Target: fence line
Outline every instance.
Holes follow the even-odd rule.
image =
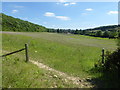
[[[18,50],[7,54],[0,56],[3,57],[16,53],[24,50],[25,50],[25,48]]]
[[[30,61],[29,60],[28,53],[28,44],[25,44],[25,48],[26,58],[26,62]]]
[[[20,52],[24,50],[25,50],[26,62],[30,61],[29,60],[28,51],[28,44],[25,44],[25,48],[23,48],[19,50],[13,52],[0,56],[0,57],[4,57],[15,53]],[[104,59],[105,55],[104,52],[105,54],[105,49],[103,47],[102,52],[102,56],[101,54],[102,58],[102,62],[104,65]]]
[[[26,60],[27,63],[29,61],[28,52],[28,44],[25,44],[25,48],[23,48],[19,50],[9,53],[6,54],[1,56],[0,57],[4,57],[15,53],[20,52],[24,50],[25,50]]]

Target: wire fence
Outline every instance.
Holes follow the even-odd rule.
[[[8,53],[1,56],[0,57],[6,57],[6,56],[14,54],[22,51],[25,50],[25,54],[24,52],[25,57],[25,61],[28,62],[30,57],[29,58],[28,51],[28,44],[25,44],[25,47],[21,49]],[[103,65],[104,64],[105,54],[105,49],[103,47],[101,56],[102,60]],[[36,53],[32,53],[32,54],[36,54],[37,51],[34,52]],[[35,56],[34,59],[36,60]],[[23,55],[23,54],[22,53],[22,55]],[[30,55],[31,55],[31,54],[30,53]]]
[[[22,51],[25,50],[26,62],[30,61],[29,60],[28,51],[28,44],[25,44],[25,47],[16,51],[11,52],[3,55],[1,56],[0,57],[3,57],[14,54]]]

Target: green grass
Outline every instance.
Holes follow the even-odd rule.
[[[92,68],[94,67],[94,63],[98,61],[99,58],[100,60],[101,50],[103,47],[107,50],[113,50],[117,47],[116,45],[116,41],[114,40],[112,40],[100,38],[91,37],[78,35],[69,35],[50,33],[30,33],[24,32],[26,33],[20,32],[22,33],[10,34],[3,34],[3,50],[8,51],[14,51],[23,48],[25,43],[28,43],[29,45],[29,53],[30,59],[38,61],[43,63],[55,69],[66,73],[70,75],[77,76],[84,78],[88,76],[95,77],[100,74],[89,74],[88,71]],[[18,55],[22,55],[24,59],[24,52],[23,52],[21,53],[16,54],[16,56]]]
[[[85,36],[71,35],[56,34],[50,33],[21,33],[17,34],[3,34],[3,50],[13,51],[24,47],[24,44],[27,43],[29,44],[29,56],[34,60],[36,60],[44,63],[56,69],[67,73],[70,74],[78,76],[83,77],[87,75],[86,71],[87,71],[93,67],[95,62],[100,58],[101,52],[102,47],[106,47],[108,49],[110,48],[111,50],[116,48],[115,42],[114,40],[94,38],[90,38]],[[112,44],[113,47],[111,47],[111,42]],[[101,47],[99,47],[100,45]]]
[[[34,38],[37,38],[52,41],[50,42],[55,42],[63,44],[67,44],[71,46],[76,46],[74,47],[81,45],[95,47],[103,48],[108,49],[114,50],[116,47],[116,45],[115,40],[110,39],[106,38],[94,37],[79,35],[75,35],[69,34],[71,35],[63,34],[49,33],[43,33],[45,32],[41,33],[34,33],[34,34],[30,32],[26,32],[22,33],[19,33],[19,34],[27,36],[30,36]],[[30,39],[29,41],[31,41]]]
[[[0,57],[0,83],[0,87],[2,87],[2,58]],[[2,34],[0,32],[0,55],[1,57],[2,53]],[[0,31],[1,29],[1,24],[0,26]]]
[[[52,87],[56,88],[73,87],[78,87],[78,86],[73,84],[70,82],[65,82],[63,78],[58,76],[57,78],[54,77],[55,73],[46,71],[42,69],[41,69],[34,65],[29,62],[28,63],[24,62],[24,60],[14,56],[8,56],[5,58],[3,58],[3,72],[2,70],[3,74],[2,79],[3,79],[2,86],[4,88],[54,88]]]

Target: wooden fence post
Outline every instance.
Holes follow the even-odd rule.
[[[102,64],[104,64],[104,51],[105,51],[103,47],[102,52]]]
[[[26,58],[26,62],[30,61],[29,60],[28,53],[28,44],[25,44],[25,48]]]

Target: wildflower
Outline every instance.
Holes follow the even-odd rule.
[[[37,51],[34,52],[37,53]]]

